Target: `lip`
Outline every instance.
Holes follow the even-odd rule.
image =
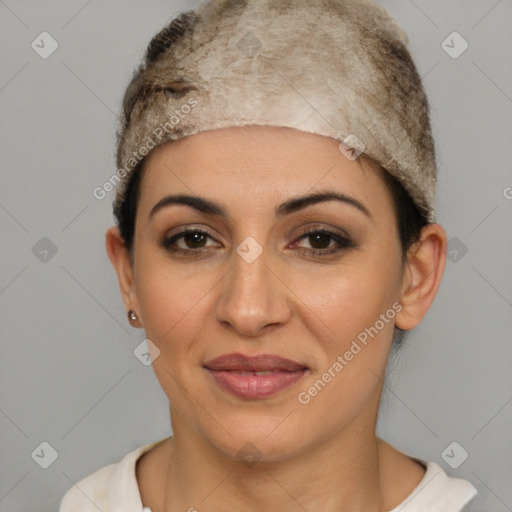
[[[223,389],[236,396],[247,399],[265,398],[279,393],[292,386],[303,377],[309,368],[303,364],[271,354],[262,354],[254,356],[248,356],[238,353],[223,355],[206,362],[203,366],[212,376],[215,382]],[[267,374],[256,374],[256,372],[271,372]]]

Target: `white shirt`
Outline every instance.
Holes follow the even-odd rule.
[[[59,512],[122,512],[151,512],[150,507],[143,507],[135,472],[136,460],[167,437],[140,447],[128,453],[117,463],[105,466],[79,481],[65,493],[60,504]],[[427,469],[422,480],[405,500],[389,512],[460,512],[467,503],[477,494],[477,490],[469,481],[459,478],[448,476],[444,470],[435,462],[426,462],[420,459],[414,459],[423,464]]]

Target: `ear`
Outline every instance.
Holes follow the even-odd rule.
[[[115,225],[107,230],[106,235],[106,249],[110,260],[116,271],[122,298],[127,311],[133,308],[140,319],[140,310],[135,290],[132,267],[128,250],[118,228]],[[142,328],[140,321],[138,322]],[[139,327],[139,325],[134,326]]]
[[[407,259],[404,269],[401,300],[402,310],[395,316],[395,325],[404,330],[409,330],[418,325],[428,310],[434,299],[440,285],[446,262],[447,238],[445,230],[438,224],[428,224],[422,228],[419,240],[408,251]]]

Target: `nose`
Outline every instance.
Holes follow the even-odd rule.
[[[288,290],[279,274],[278,266],[269,264],[269,258],[265,250],[253,261],[249,262],[237,253],[233,252],[233,266],[224,279],[222,291],[216,306],[216,313],[218,321],[225,325],[230,326],[240,334],[252,337],[257,336],[270,329],[286,323],[291,315],[290,302],[287,290]]]

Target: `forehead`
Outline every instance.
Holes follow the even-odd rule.
[[[390,214],[392,206],[390,195],[383,178],[385,172],[362,156],[353,161],[348,159],[339,149],[339,142],[330,138],[285,127],[245,126],[207,131],[156,147],[147,158],[142,179],[139,205],[141,214],[148,213],[154,204],[167,194],[184,194],[205,197],[222,204],[234,212],[253,214],[257,212],[274,211],[275,205],[293,196],[303,195],[318,190],[331,190],[351,196],[364,204],[373,216],[385,216]]]

